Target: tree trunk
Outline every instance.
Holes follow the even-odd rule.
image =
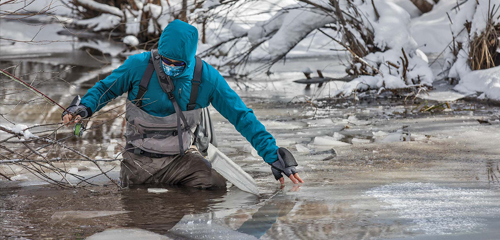
[[[183,22],[187,22],[187,0],[183,0],[182,3],[182,9],[180,15],[180,20],[185,21]]]
[[[426,13],[432,10],[434,5],[427,0],[410,0],[422,13]],[[438,0],[433,0],[434,3],[438,3],[440,1]]]

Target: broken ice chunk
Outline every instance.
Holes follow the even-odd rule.
[[[371,123],[371,121],[366,121],[357,119],[357,117],[355,116],[349,116],[348,118],[348,122],[354,125],[361,126],[370,125]]]
[[[296,144],[295,146],[297,151],[300,153],[310,153],[310,149],[309,149],[306,147],[300,144]]]
[[[324,145],[333,146],[349,146],[350,144],[336,140],[335,138],[328,136],[322,136],[318,137],[315,137],[314,142],[315,145],[326,146]]]
[[[345,137],[344,135],[337,132],[335,132],[333,136],[334,139],[338,141],[339,141]]]
[[[250,153],[252,156],[257,157],[259,156],[257,150],[254,149],[252,145],[248,144],[246,144],[244,145],[242,150],[245,152]]]
[[[402,141],[402,133],[400,132],[393,132],[395,133],[391,133],[381,140],[381,142],[398,142]]]
[[[350,141],[352,141],[352,144],[366,144],[372,142],[368,139],[362,139],[358,138],[354,138]]]

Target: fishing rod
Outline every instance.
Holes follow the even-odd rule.
[[[49,97],[31,85],[13,75],[6,71],[2,69],[0,69],[0,71],[2,74],[26,87],[37,95],[41,96],[44,99],[49,103],[56,105],[62,109],[63,111],[67,111],[68,110]],[[76,124],[73,130],[75,136],[80,137],[82,136],[84,130],[86,129],[84,123],[80,122]],[[80,98],[78,95],[72,102],[73,103],[71,104],[76,103],[77,106],[80,102]]]
[[[13,75],[2,69],[0,69],[0,70],[4,75],[17,82],[23,85],[29,89],[36,94],[41,96],[47,101],[58,106],[65,111],[68,110],[62,106],[49,97],[44,94],[29,84],[22,80],[18,78]]]

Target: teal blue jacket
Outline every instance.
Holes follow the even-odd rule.
[[[196,108],[203,108],[212,104],[230,123],[234,125],[237,131],[247,139],[267,163],[271,163],[277,160],[277,146],[274,138],[257,119],[253,111],[247,107],[237,94],[232,90],[217,70],[207,63],[203,62],[202,82],[199,88],[199,92],[196,103]],[[160,37],[158,49],[160,54],[167,58],[184,62],[188,64],[180,75],[172,78],[175,87],[174,95],[182,110],[185,111],[190,98],[191,88],[191,80],[193,76],[195,64],[195,57],[198,39],[198,32],[196,28],[179,20],[175,20],[167,26]],[[128,100],[134,100],[139,90],[139,84],[148,64],[150,57],[150,52],[132,55],[118,68],[112,72],[109,76],[95,84],[85,95],[82,99],[82,104],[91,109],[92,113],[96,112],[113,99],[128,91]],[[175,112],[172,102],[168,98],[167,94],[160,87],[156,74],[154,73],[149,84],[148,90],[143,99],[143,110],[152,115],[161,117],[169,115]]]

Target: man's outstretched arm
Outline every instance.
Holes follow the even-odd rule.
[[[91,88],[87,92],[82,98],[80,103],[77,105],[70,105],[68,108],[68,112],[63,113],[62,119],[65,125],[78,122],[83,118],[89,118],[94,113],[102,108],[113,99],[121,95],[129,90],[131,85],[130,77],[130,73],[133,68],[137,68],[140,62],[135,56],[131,56],[118,68],[114,70],[108,77],[98,82]]]
[[[257,119],[252,109],[248,108],[237,94],[229,86],[220,74],[217,73],[218,76],[213,94],[212,95],[211,103],[230,123],[234,125],[237,131],[249,141],[266,163],[270,164],[274,174],[274,172],[284,173],[294,183],[303,183],[304,181],[300,178],[293,165],[293,173],[290,169],[289,166],[281,165],[278,156],[278,148],[275,138],[266,130],[264,125]],[[284,184],[284,177],[275,178]],[[277,173],[273,175],[277,177]]]

